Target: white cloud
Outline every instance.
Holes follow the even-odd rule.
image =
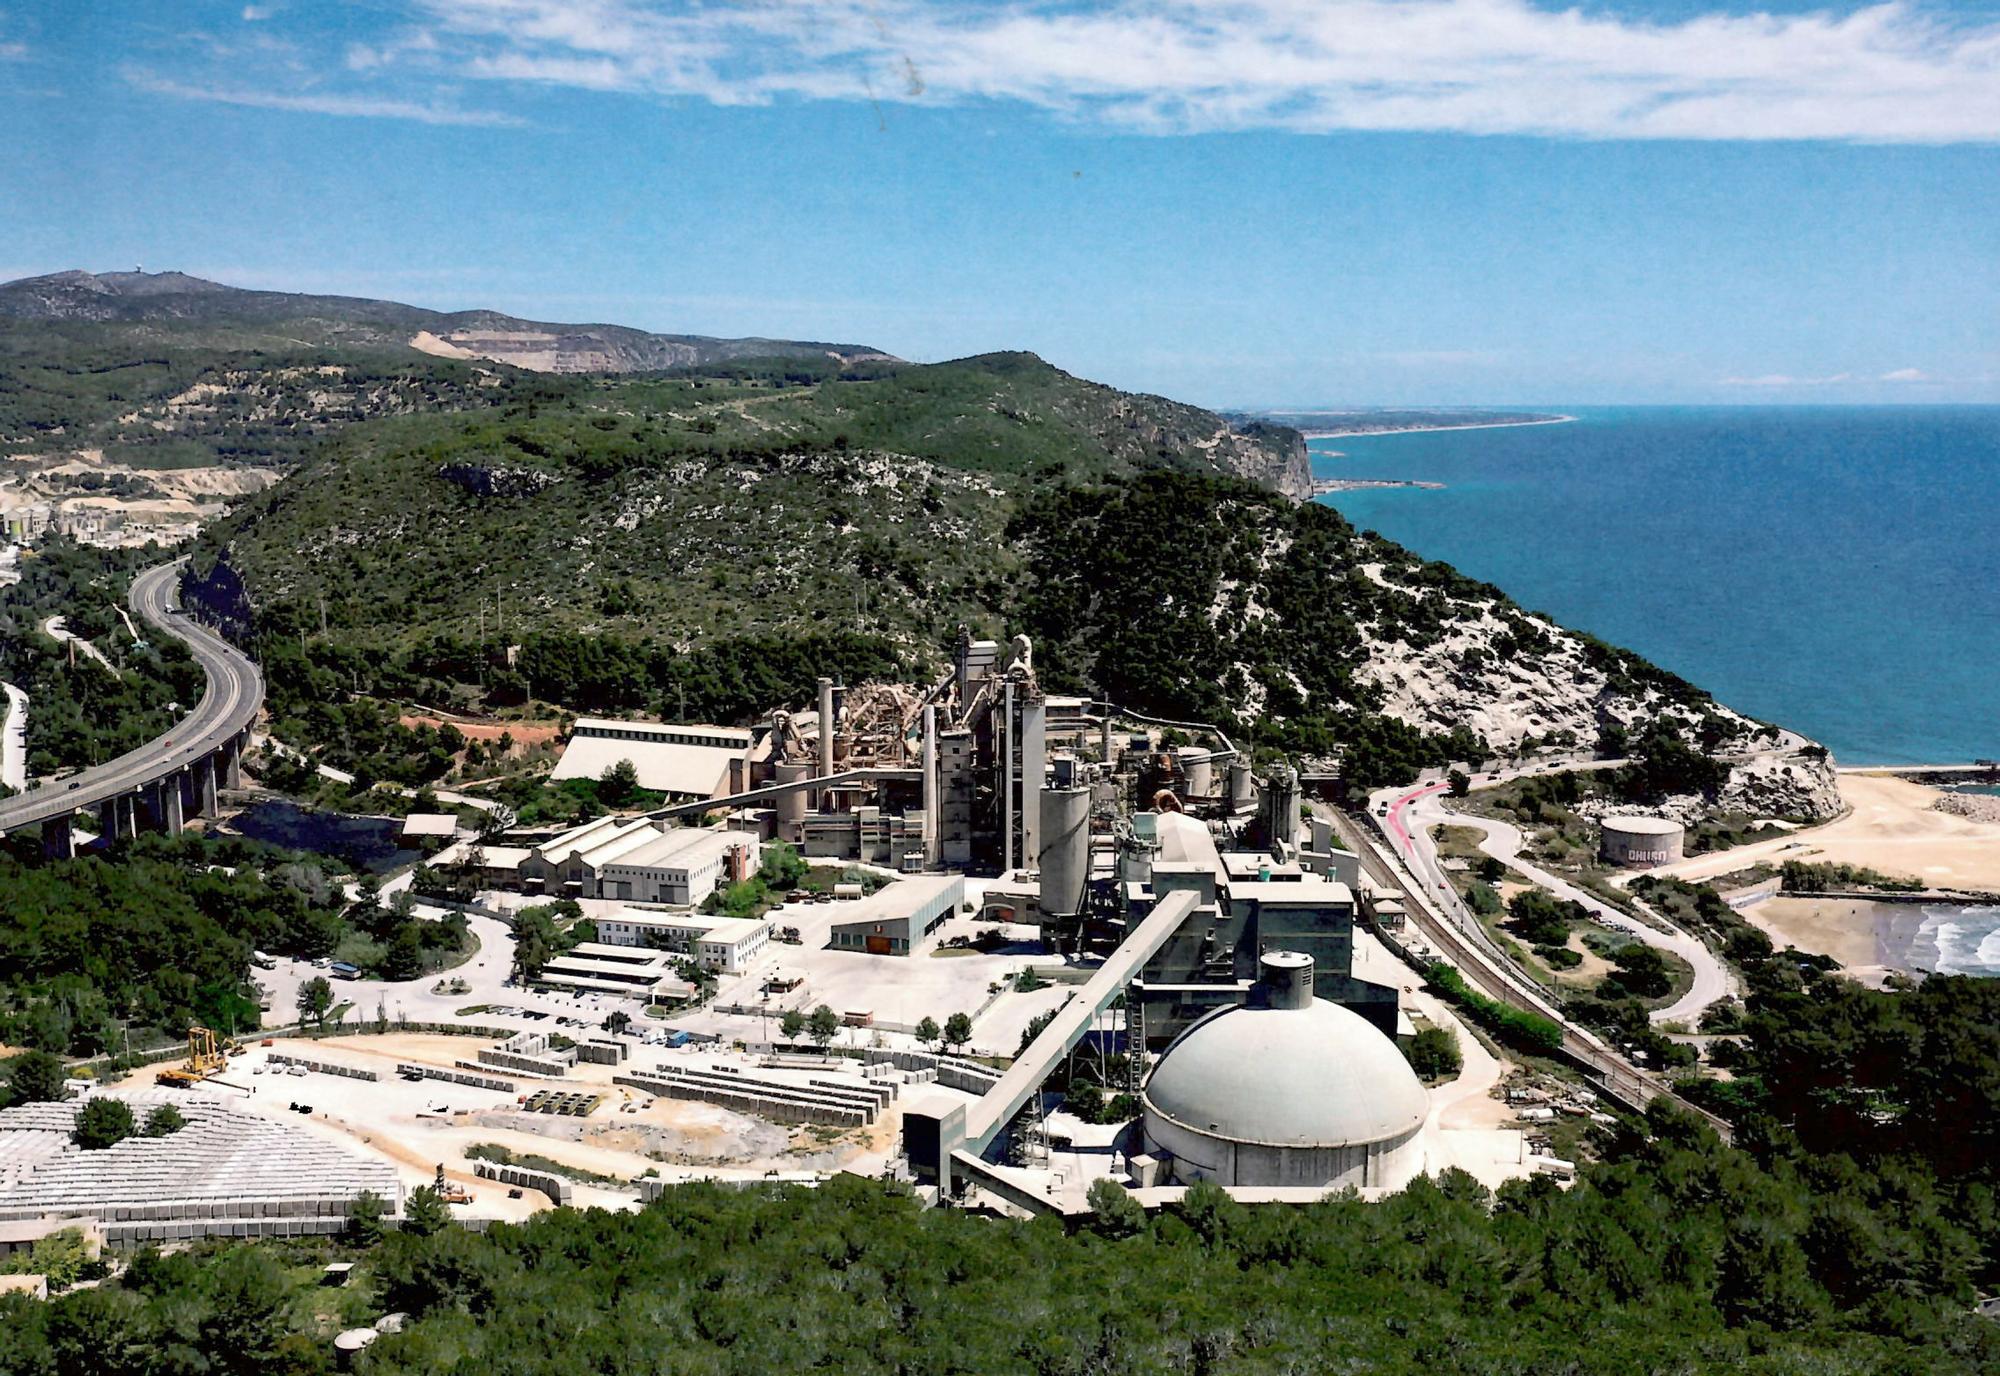
[[[1853,381],[1853,375],[1846,373],[1818,377],[1799,377],[1781,374],[1769,374],[1747,377],[1726,377],[1719,380],[1722,386],[1775,389],[1823,387]]]
[[[1930,381],[1929,375],[1916,368],[1902,368],[1882,374],[1878,380],[1891,383],[1913,383]]]
[[[1957,18],[1943,0],[1902,0],[1792,15],[1706,13],[1667,24],[1618,14],[1605,7],[1555,9],[1527,0],[1118,0],[1088,8],[1065,0],[844,0],[706,5],[670,0],[411,0],[436,48],[387,47],[404,70],[751,104],[786,98],[950,104],[1002,99],[1134,130],[1419,130],[1590,138],[1793,139],[1935,143],[2000,141],[2000,21]]]
[[[125,79],[139,89],[173,98],[245,107],[349,117],[404,119],[434,125],[467,126],[515,126],[523,121],[499,112],[463,109],[431,103],[371,95],[322,92],[287,92],[178,82],[140,71],[126,71]]]
[[[274,12],[274,7],[267,5],[256,5],[252,4],[244,7],[241,12],[241,19],[245,22],[258,22],[271,18]]]

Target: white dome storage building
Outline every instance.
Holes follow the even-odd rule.
[[[1225,1186],[1400,1188],[1423,1170],[1428,1094],[1393,1041],[1356,1013],[1313,997],[1312,959],[1304,954],[1274,951],[1263,956],[1264,1003],[1220,1009],[1187,1028],[1162,1054],[1142,1092],[1143,1128],[1147,1151],[1166,1159],[1171,1177],[1183,1185],[1203,1178]]]

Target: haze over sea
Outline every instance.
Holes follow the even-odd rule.
[[[1547,408],[1577,417],[1564,424],[1313,439],[1315,477],[1437,480],[1445,489],[1373,489],[1323,497],[1356,523],[1500,587],[1522,605],[1631,649],[1699,684],[1736,709],[1795,728],[1831,747],[1841,764],[1953,763],[2000,756],[2000,407]]]

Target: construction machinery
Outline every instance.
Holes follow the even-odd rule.
[[[213,1030],[199,1025],[189,1027],[187,1056],[181,1064],[160,1070],[156,1076],[157,1083],[171,1087],[188,1088],[217,1076],[226,1066],[229,1046],[221,1043]]]
[[[444,1164],[440,1161],[436,1168],[433,1189],[442,1202],[448,1205],[470,1205],[473,1201],[473,1194],[462,1187],[447,1181]]]

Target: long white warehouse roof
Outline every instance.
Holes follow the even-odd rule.
[[[598,778],[623,759],[632,761],[640,787],[653,791],[699,798],[717,796],[726,789],[731,762],[744,757],[752,748],[753,732],[740,728],[579,718],[551,779]]]

